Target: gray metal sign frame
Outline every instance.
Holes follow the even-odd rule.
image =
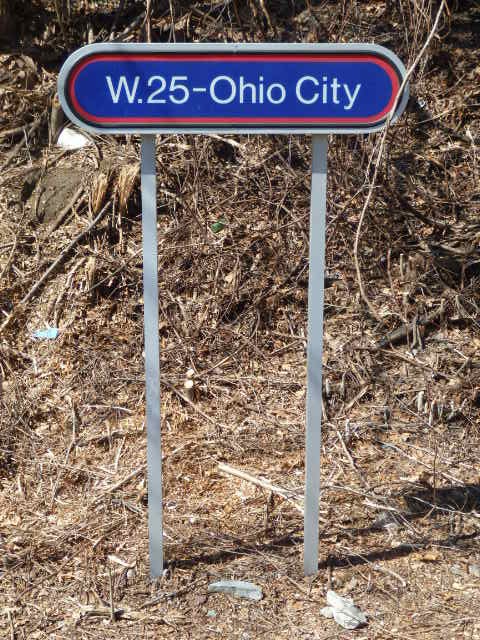
[[[319,44],[241,43],[169,43],[99,43],[85,46],[72,53],[62,67],[58,79],[58,92],[62,107],[69,119],[80,127],[92,133],[105,134],[188,134],[222,133],[227,134],[296,134],[300,135],[353,134],[365,134],[381,130],[385,125],[384,121],[377,125],[357,127],[336,127],[324,126],[300,127],[290,126],[255,128],[251,126],[212,126],[204,125],[196,127],[177,126],[165,127],[96,127],[86,123],[73,112],[66,98],[66,85],[70,73],[79,61],[94,54],[126,54],[130,53],[141,54],[164,53],[219,54],[223,53],[306,54],[321,53],[335,55],[373,54],[388,60],[397,70],[401,79],[406,75],[405,67],[398,57],[389,50],[380,45],[360,43]],[[408,101],[408,85],[404,90],[396,111],[390,122],[394,122],[402,113]]]

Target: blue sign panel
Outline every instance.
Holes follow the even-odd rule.
[[[404,73],[403,66],[390,51],[373,45],[121,45],[110,44],[85,47],[69,58],[62,69],[59,80],[59,95],[67,114],[81,126],[97,131],[137,132],[234,130],[241,132],[275,131],[280,132],[348,132],[377,130],[384,124],[397,100]],[[397,117],[406,100],[406,91],[396,113]]]

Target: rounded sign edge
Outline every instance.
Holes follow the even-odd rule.
[[[220,54],[245,53],[286,54],[293,53],[343,55],[368,54],[387,61],[398,74],[400,88],[404,81],[406,70],[400,59],[390,50],[380,45],[363,43],[327,44],[307,44],[297,43],[289,44],[267,43],[99,43],[87,45],[73,52],[62,65],[57,82],[59,100],[65,113],[72,122],[82,129],[97,134],[115,134],[119,135],[132,134],[142,135],[161,134],[206,134],[210,133],[300,135],[342,135],[367,134],[383,130],[387,123],[392,124],[396,122],[403,112],[407,104],[409,96],[408,81],[404,86],[401,97],[397,102],[395,112],[389,119],[390,112],[378,123],[360,128],[336,126],[311,126],[301,127],[289,126],[267,127],[250,127],[235,123],[231,126],[216,125],[186,126],[133,126],[129,123],[125,126],[97,126],[85,121],[71,108],[67,93],[68,79],[80,61],[96,54],[113,54],[126,55],[162,53],[203,53]]]

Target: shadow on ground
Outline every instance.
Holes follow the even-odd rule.
[[[477,510],[480,506],[480,486],[476,484],[435,489],[430,487],[403,494],[402,497],[407,507],[407,511],[399,513],[396,521],[399,523],[427,516],[432,517],[453,513],[467,513]],[[480,535],[480,529],[473,532],[447,536],[441,539],[434,539],[430,536],[420,537],[415,541],[392,548],[375,549],[365,554],[358,553],[342,554],[330,554],[319,564],[319,568],[352,566],[366,564],[371,562],[386,561],[407,556],[412,553],[432,546],[451,547],[477,539]],[[231,539],[232,548],[199,555],[189,558],[171,560],[167,563],[169,567],[187,568],[202,564],[214,564],[230,560],[239,556],[263,554],[303,544],[301,529],[296,529],[267,543],[247,542],[237,539]],[[363,536],[376,532],[384,528],[377,520],[372,525],[362,528],[341,530],[340,535],[345,534],[349,537]],[[320,535],[320,540],[331,536],[332,530]],[[257,541],[264,533],[263,531],[258,533]]]

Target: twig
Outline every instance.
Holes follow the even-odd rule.
[[[356,470],[356,466],[352,456],[351,455],[341,434],[339,430],[337,428],[336,433],[343,450],[349,461],[351,466],[354,470]]]
[[[368,483],[366,481],[362,473],[358,468],[352,456],[349,451],[343,438],[339,430],[336,430],[337,435],[340,442],[343,450],[349,461],[352,468],[356,472],[365,488],[369,489]]]
[[[125,0],[120,0],[118,7],[115,14],[113,23],[111,29],[109,40],[113,40],[115,36],[115,33],[118,21],[119,18],[124,9],[125,4]]]
[[[96,498],[95,503],[98,503],[102,498],[111,493],[122,487],[136,477],[142,473],[146,469],[146,464],[143,464],[125,477],[121,480],[108,488],[104,491],[103,491],[101,495]]]
[[[104,434],[76,441],[76,446],[81,447],[87,446],[90,444],[103,444],[107,442],[112,441],[119,438],[125,438],[129,436],[136,436],[142,433],[140,430],[136,431],[129,431],[115,430],[108,434]]]
[[[217,422],[212,418],[205,413],[193,402],[184,394],[177,389],[174,385],[163,379],[162,378],[161,384],[165,385],[175,393],[183,400],[193,408],[197,412],[210,423],[218,427],[226,428],[226,426],[222,424]]]
[[[22,305],[29,301],[38,290],[52,272],[62,261],[71,250],[84,236],[88,234],[103,217],[110,203],[109,201],[106,204],[90,224],[71,241],[69,245],[63,250],[57,258],[38,281],[35,284],[24,297],[21,301]]]
[[[86,235],[90,232],[103,217],[110,203],[108,202],[90,224],[72,240],[68,246],[63,250],[57,258],[36,283],[32,287],[20,302],[19,306],[12,311],[0,328],[0,335],[5,329],[22,306],[32,298],[48,277],[64,259],[75,245]]]
[[[327,590],[331,590],[332,588],[332,576],[333,570],[332,563],[330,557],[327,560]]]
[[[407,584],[405,580],[397,573],[389,569],[384,568],[380,564],[376,563],[372,565],[371,564],[371,568],[376,571],[381,572],[387,575],[389,575],[395,578],[399,581],[403,588],[406,588]]]
[[[304,510],[302,506],[298,504],[295,500],[302,499],[304,498],[293,492],[251,475],[243,471],[234,468],[223,463],[218,463],[218,469],[226,474],[234,476],[260,487],[266,489],[271,492],[282,497],[287,500],[292,502],[296,509],[303,514]]]
[[[66,35],[64,19],[65,17],[59,5],[59,0],[54,0],[54,6],[57,17],[57,20],[60,27],[65,45],[67,45],[67,35]]]
[[[383,349],[391,344],[395,344],[404,340],[414,332],[414,324],[423,326],[431,324],[437,320],[442,314],[444,310],[443,300],[441,306],[428,314],[416,320],[416,323],[411,323],[398,328],[391,332],[384,338],[377,342],[374,348],[375,351]]]
[[[148,43],[151,43],[152,39],[151,24],[151,0],[146,0],[145,20],[146,34],[146,39]]]
[[[43,117],[43,113],[40,117],[35,120],[28,130],[28,131],[21,139],[13,148],[2,165],[0,167],[0,171],[4,171],[12,161],[23,146],[27,143],[28,137],[30,135],[40,126]]]
[[[259,0],[262,11],[266,19],[268,26],[271,31],[275,31],[273,26],[272,23],[270,15],[267,8],[265,4],[265,0]]]
[[[142,253],[142,249],[139,249],[124,262],[119,268],[115,270],[93,285],[85,293],[90,293],[106,281],[113,277],[117,275],[122,271],[129,265],[131,261],[135,259],[138,255]]]
[[[421,465],[426,468],[433,474],[432,466],[410,455],[405,452],[399,447],[395,445],[378,440],[374,440],[384,448],[388,448],[396,451],[406,458],[415,463]],[[446,473],[440,471],[436,471],[437,475],[440,475],[451,482],[458,483],[461,487],[465,483],[460,479],[456,477]]]
[[[25,595],[34,589],[38,587],[48,580],[53,578],[61,573],[62,571],[72,559],[73,556],[66,556],[60,564],[61,565],[56,565],[56,569],[52,572],[46,571],[41,575],[37,581],[31,580],[29,584],[25,587],[23,591],[19,593],[15,600],[16,603],[21,603],[23,606]]]
[[[112,619],[112,613],[110,607],[98,608],[85,609],[81,614],[79,620],[75,621],[75,625],[79,624],[80,620],[91,617],[103,617]],[[125,611],[124,609],[119,609],[114,611],[114,620],[116,620],[124,615]]]
[[[357,393],[355,397],[351,399],[345,407],[343,412],[348,412],[354,405],[357,402],[370,390],[370,385],[367,384]]]
[[[407,198],[398,193],[398,190],[389,189],[390,194],[395,195],[400,203],[404,207],[406,214],[418,219],[422,221],[423,223],[433,227],[437,227],[441,229],[449,229],[450,225],[430,218],[421,212],[409,202]],[[393,170],[403,178],[408,178],[392,164]]]
[[[116,619],[116,612],[114,604],[113,581],[111,569],[110,565],[108,565],[109,585],[110,610],[110,621],[115,623]]]
[[[18,127],[2,131],[0,131],[0,139],[1,139],[10,135],[16,135],[20,133],[23,133],[25,129],[25,125],[23,125]]]
[[[197,580],[184,587],[172,592],[164,592],[158,595],[151,598],[143,603],[139,608],[142,609],[158,604],[164,600],[169,599],[183,595],[190,591],[200,583],[204,582],[204,577]]]
[[[392,356],[404,362],[420,368],[428,372],[437,377],[442,378],[446,380],[452,380],[452,378],[441,372],[434,370],[433,367],[426,364],[413,357],[409,357],[402,354],[398,352],[393,349],[389,350],[385,349],[378,349],[380,353],[390,356]]]
[[[239,148],[237,149],[245,150],[245,144],[239,143],[238,141],[234,140],[215,134],[208,134],[209,139],[210,138],[215,139],[230,145],[234,148]]]
[[[20,228],[24,219],[25,214],[25,210],[24,210],[20,219],[17,225],[17,232],[15,236],[14,242],[12,243],[12,247],[6,262],[5,263],[0,274],[0,282],[8,270],[12,261],[14,254],[18,245],[18,236],[20,232]]]
[[[9,623],[10,629],[10,634],[11,640],[15,640],[15,630],[13,620],[10,609],[7,609],[7,615]]]
[[[358,283],[361,297],[367,306],[372,316],[380,321],[379,315],[367,295],[364,288],[361,273],[358,256],[359,243],[364,219],[377,181],[377,177],[391,120],[393,118],[404,89],[410,77],[413,73],[434,36],[437,29],[442,14],[445,7],[445,0],[442,0],[433,25],[431,30],[425,42],[413,63],[406,73],[398,92],[394,103],[388,115],[385,128],[381,137],[376,156],[374,172],[360,216],[356,232],[353,252]]]
[[[172,2],[172,0],[169,0],[169,6],[171,22],[170,27],[170,33],[169,42],[171,38],[174,42],[176,42],[175,27],[175,17],[174,10]]]
[[[143,12],[137,16],[118,36],[111,40],[115,42],[120,42],[130,35],[130,33],[134,31],[138,26],[144,22],[144,14]]]
[[[70,399],[72,418],[72,437],[66,453],[64,463],[64,468],[67,465],[71,452],[76,445],[77,420],[75,412],[75,408],[72,400]],[[58,474],[52,492],[52,496],[51,500],[50,507],[52,507],[57,494],[58,488],[62,474],[63,467],[59,467]]]

